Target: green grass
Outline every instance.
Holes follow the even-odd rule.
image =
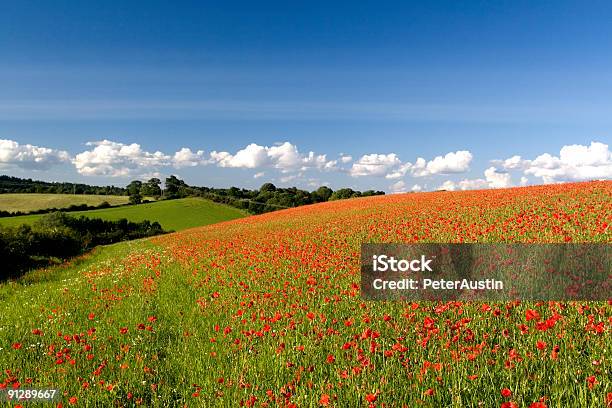
[[[241,210],[199,198],[187,198],[175,200],[169,200],[132,206],[126,206],[95,210],[74,212],[68,213],[73,216],[83,215],[92,218],[99,218],[107,220],[117,220],[123,218],[133,221],[140,221],[145,220],[158,221],[164,229],[178,231],[193,227],[211,224],[243,217],[249,214]],[[29,215],[16,217],[0,218],[0,225],[9,227],[32,223],[41,218],[43,215]]]
[[[21,211],[25,212],[49,208],[65,208],[71,205],[75,205],[86,204],[92,206],[98,205],[105,201],[114,206],[128,203],[128,196],[115,196],[111,195],[107,196],[95,195],[49,194],[28,193],[26,194],[0,194],[0,210],[13,212],[17,211]]]

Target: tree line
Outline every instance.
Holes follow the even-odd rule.
[[[30,193],[34,192],[45,193],[95,194],[102,195],[109,194],[129,196],[129,204],[139,204],[149,197],[156,199],[173,199],[189,197],[200,197],[242,209],[254,214],[259,214],[276,210],[323,202],[359,197],[365,197],[386,194],[382,191],[369,190],[362,192],[347,188],[342,188],[335,191],[328,187],[323,186],[313,191],[302,190],[295,187],[285,188],[276,187],[273,183],[265,183],[259,189],[253,190],[235,187],[227,188],[219,188],[191,186],[175,176],[166,177],[163,190],[160,178],[152,178],[147,181],[133,180],[124,188],[112,186],[100,187],[69,183],[50,183],[7,176],[0,176],[0,193]],[[31,213],[45,213],[51,210],[39,210]],[[3,215],[0,211],[0,217],[10,215]],[[73,208],[68,211],[78,211]]]
[[[0,226],[0,259],[2,259],[2,268],[0,268],[0,281],[17,277],[29,269],[42,266],[48,265],[58,260],[64,260],[83,253],[98,245],[103,245],[161,234],[165,232],[159,223],[146,220],[141,222],[131,222],[126,219],[114,221],[87,218],[83,216],[77,218],[61,212],[46,215],[32,225],[22,225],[18,227],[8,228]]]
[[[257,190],[242,189],[237,187],[225,188],[196,187],[190,186],[173,175],[165,179],[165,189],[163,193],[165,199],[172,199],[190,197],[201,197],[248,211],[255,214],[260,214],[286,208],[337,200],[360,197],[365,197],[386,194],[382,191],[369,190],[362,192],[347,188],[343,188],[335,191],[325,185],[313,191],[302,190],[295,187],[285,188],[280,188],[271,183],[265,183]],[[148,183],[158,184],[159,179],[152,179]]]
[[[4,175],[0,175],[0,193],[36,193],[59,194],[76,194],[99,195],[127,195],[127,191],[125,188],[113,186],[96,186],[65,182],[47,182],[29,179],[25,179]]]

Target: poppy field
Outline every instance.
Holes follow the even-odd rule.
[[[421,193],[363,198],[317,204],[186,230],[178,233],[104,247],[59,268],[31,272],[20,281],[0,284],[0,392],[10,389],[58,389],[57,406],[320,407],[601,407],[612,406],[612,302],[391,302],[362,300],[360,292],[360,247],[361,243],[494,242],[548,243],[612,242],[612,182],[590,182],[496,190]]]

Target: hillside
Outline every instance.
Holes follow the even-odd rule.
[[[8,194],[0,194],[0,210],[12,212],[20,211],[25,212],[50,208],[65,208],[71,205],[76,205],[85,204],[91,206],[96,206],[106,201],[113,206],[128,203],[128,196],[103,195],[63,194],[46,194],[32,193],[14,194],[10,193]]]
[[[612,307],[604,302],[409,303],[363,301],[359,292],[360,275],[359,252],[362,242],[612,242],[612,181],[495,190],[423,193],[353,199],[291,209],[102,248],[64,268],[30,273],[22,282],[0,285],[0,367],[11,371],[0,379],[0,387],[26,383],[59,388],[65,393],[64,403],[125,406],[354,406],[472,406],[499,407],[511,400],[521,407],[601,407],[612,390],[609,380]]]
[[[186,199],[168,200],[131,206],[126,206],[111,208],[86,211],[73,212],[69,215],[76,216],[82,215],[92,218],[99,218],[107,220],[117,220],[123,218],[133,221],[142,221],[146,219],[159,222],[164,229],[177,231],[193,227],[211,224],[243,217],[247,215],[244,211],[206,200],[197,198],[184,198]],[[42,215],[30,215],[16,217],[0,218],[0,226],[14,226],[31,223],[39,219]]]

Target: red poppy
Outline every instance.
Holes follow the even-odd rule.
[[[525,313],[526,319],[527,321],[536,320],[536,321],[540,320],[540,316],[538,312],[535,310],[531,309],[527,309]]]

